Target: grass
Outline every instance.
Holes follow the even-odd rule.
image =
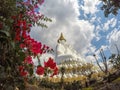
[[[118,78],[111,82],[115,83],[120,82],[120,77]]]
[[[93,90],[93,88],[91,87],[87,87],[89,88],[84,88],[81,90]]]

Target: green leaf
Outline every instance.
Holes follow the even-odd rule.
[[[25,53],[21,51],[17,54],[19,54],[19,57],[22,62],[25,58]]]
[[[29,72],[30,76],[34,75],[33,74],[33,69],[31,68],[30,67]]]
[[[15,42],[13,41],[11,41],[11,45],[13,48],[14,50],[15,48]]]
[[[30,65],[28,66],[32,68],[34,66],[32,64],[28,64]]]
[[[9,37],[10,35],[10,33],[9,32],[4,30],[0,30],[0,34],[3,34]]]

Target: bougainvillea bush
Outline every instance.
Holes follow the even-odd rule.
[[[51,51],[51,48],[50,47],[35,40],[30,36],[31,27],[35,25],[38,25],[42,27],[48,27],[43,23],[40,22],[45,21],[50,21],[52,20],[46,17],[42,14],[40,12],[40,6],[43,4],[44,0],[0,0],[0,88],[4,90],[14,90],[16,87],[20,89],[21,90],[25,89],[25,82],[29,81],[29,78],[31,78],[35,76],[35,74],[40,75],[47,75],[48,72],[46,71],[50,70],[51,72],[51,77],[57,74],[58,73],[58,69],[56,64],[52,58],[49,58],[47,62],[44,62],[44,66],[40,65],[40,61],[39,56],[49,51]],[[37,66],[35,66],[32,59],[35,57],[37,57],[39,65]]]

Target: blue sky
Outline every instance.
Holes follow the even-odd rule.
[[[45,2],[40,8],[41,12],[52,19],[52,21],[51,23],[47,22],[48,28],[46,29],[44,28],[43,30],[42,28],[37,26],[32,28],[33,29],[31,35],[31,36],[37,40],[42,42],[50,46],[55,49],[56,43],[57,45],[57,40],[61,32],[63,32],[64,35],[67,40],[68,43],[74,47],[74,49],[76,49],[78,53],[80,53],[82,57],[83,57],[88,61],[92,60],[94,59],[92,55],[95,53],[98,57],[99,59],[99,50],[100,48],[104,49],[105,53],[106,56],[109,57],[111,53],[116,53],[116,49],[114,45],[116,44],[118,47],[119,49],[120,43],[120,10],[117,16],[115,16],[111,14],[106,18],[104,15],[104,13],[100,8],[102,4],[99,0],[45,0]]]
[[[117,28],[119,32],[120,28],[118,25],[120,24],[119,20],[120,22],[120,11],[119,11],[117,16],[116,16],[112,14],[111,14],[107,17],[104,16],[104,12],[101,10],[100,9],[102,6],[102,2],[100,3],[96,6],[99,11],[93,14],[86,14],[86,17],[84,17],[84,10],[81,10],[80,8],[80,14],[79,19],[82,19],[90,21],[93,17],[97,16],[96,20],[92,22],[95,26],[94,31],[98,28],[95,27],[100,26],[100,30],[99,28],[100,31],[98,32],[100,36],[100,38],[98,41],[95,36],[94,38],[93,38],[91,42],[94,47],[95,45],[96,49],[97,50],[101,48],[101,46],[108,46],[104,52],[107,58],[109,58],[109,56],[110,56],[112,52],[110,51],[109,44],[110,44],[108,40],[107,39],[107,34],[108,36],[111,32],[112,30],[113,32],[114,28]],[[104,30],[104,28],[102,28],[103,24],[107,23],[107,21],[108,23],[110,19],[112,19],[113,18],[117,19],[116,23],[113,28],[112,26],[111,28],[111,25],[108,25],[108,30]],[[84,0],[79,0],[79,5],[84,5]],[[100,18],[100,21],[97,20],[97,18]]]

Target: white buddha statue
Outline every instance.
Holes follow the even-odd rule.
[[[75,80],[72,78],[75,77],[77,78],[79,76],[80,72],[79,67],[81,67],[85,63],[81,57],[76,51],[77,50],[75,50],[68,44],[67,44],[66,40],[61,32],[61,35],[58,40],[58,42],[56,47],[56,51],[55,55],[56,53],[55,59],[59,68],[64,67],[66,71],[65,72],[63,77],[67,79],[68,77],[69,79],[67,80],[70,80],[70,82]],[[59,72],[58,77],[61,78],[61,73],[60,74]]]
[[[75,59],[77,55],[75,51],[73,50],[71,46],[66,43],[66,39],[64,37],[62,33],[61,34],[61,35],[59,39],[58,38],[58,43],[56,47],[56,60],[58,64],[65,60],[69,60],[71,58]]]

